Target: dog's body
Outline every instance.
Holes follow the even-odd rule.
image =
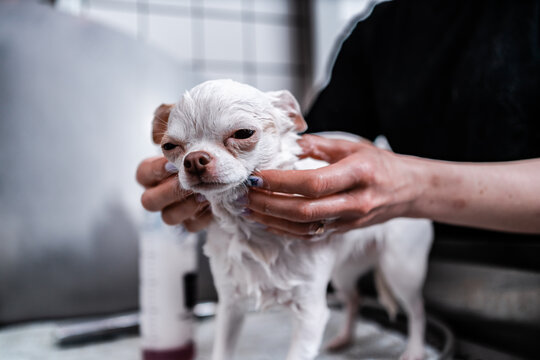
[[[298,161],[299,150],[296,131],[306,129],[296,101],[288,92],[263,93],[251,87],[226,80],[205,82],[188,92],[171,111],[167,131],[162,142],[165,155],[180,168],[179,177],[182,187],[205,195],[210,202],[216,221],[210,226],[205,251],[209,258],[219,298],[216,335],[212,359],[231,359],[244,314],[249,307],[262,308],[277,304],[291,308],[294,315],[294,329],[288,359],[313,359],[317,354],[329,313],[326,303],[326,289],[330,279],[347,304],[348,319],[343,330],[329,346],[335,349],[350,342],[358,301],[355,287],[358,276],[372,268],[376,268],[376,281],[381,301],[392,314],[397,310],[394,298],[398,300],[409,316],[409,343],[403,358],[420,359],[423,355],[424,318],[421,291],[426,269],[426,261],[432,238],[431,222],[421,219],[395,219],[382,224],[341,234],[330,234],[315,241],[297,240],[274,235],[242,216],[243,205],[237,201],[248,191],[244,183],[252,171],[273,168],[287,169],[320,166],[320,162],[309,160]]]

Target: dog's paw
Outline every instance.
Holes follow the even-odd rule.
[[[408,349],[400,356],[399,360],[424,360],[425,358],[424,352],[423,349],[415,350],[417,349]]]
[[[342,350],[346,348],[352,344],[352,337],[350,336],[338,335],[328,343],[325,347],[326,351],[333,352]]]

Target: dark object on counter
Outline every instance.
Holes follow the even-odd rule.
[[[139,323],[140,319],[138,313],[131,313],[129,314],[117,315],[82,321],[63,323],[59,324],[53,334],[56,344],[62,347],[77,346],[90,343],[115,339],[122,336],[131,335],[135,335],[139,333]]]

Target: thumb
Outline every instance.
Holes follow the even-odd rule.
[[[370,142],[357,142],[340,139],[333,139],[315,135],[306,134],[302,136],[302,138],[298,140],[298,144],[301,146],[303,151],[300,157],[303,158],[310,157],[316,159],[325,161],[331,164],[339,161],[357,151],[363,147],[372,146]]]

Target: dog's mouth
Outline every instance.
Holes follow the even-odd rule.
[[[204,174],[197,176],[179,176],[181,186],[188,190],[206,195],[225,193],[230,190],[245,183],[245,179],[243,177],[219,176],[209,176],[213,174]]]
[[[191,189],[197,192],[204,192],[220,190],[225,190],[229,188],[234,186],[235,184],[230,183],[216,182],[210,182],[200,181],[200,182],[193,184],[190,185]]]

